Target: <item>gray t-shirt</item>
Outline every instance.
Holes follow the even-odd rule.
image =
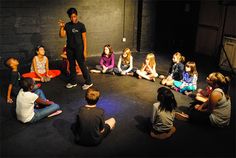
[[[222,98],[217,104],[213,110],[209,117],[211,122],[214,126],[223,127],[229,125],[231,113],[231,103],[230,99],[227,99],[222,89],[217,88],[216,90],[215,88],[213,92],[216,91],[220,92],[222,94]]]
[[[160,102],[158,102],[153,104],[153,115],[152,119],[153,129],[154,129],[159,132],[164,132],[169,131],[173,126],[173,122],[175,117],[175,113],[174,109],[172,112],[161,110],[163,111],[160,111],[159,106],[160,106]]]

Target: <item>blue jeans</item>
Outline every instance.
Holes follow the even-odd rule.
[[[121,65],[121,70],[125,71],[126,70],[130,67]],[[121,72],[120,73],[118,67],[116,67],[115,69],[114,67],[114,71],[116,74],[120,74]],[[129,72],[135,72],[137,69],[138,68],[134,68]]]
[[[60,109],[59,105],[54,103],[55,104],[52,104],[41,109],[34,109],[35,114],[33,118],[32,118],[30,122],[33,123],[38,121],[46,117],[52,113]],[[42,90],[41,89],[37,89],[34,93],[38,95],[41,99],[46,100],[47,100]]]
[[[34,93],[38,95],[41,99],[46,100],[47,100],[45,95],[41,89],[37,89],[33,91],[35,92]]]

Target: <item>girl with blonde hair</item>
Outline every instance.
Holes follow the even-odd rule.
[[[171,86],[173,85],[173,81],[175,80],[179,81],[183,79],[184,66],[183,62],[185,61],[185,57],[179,52],[175,52],[177,53],[173,54],[172,61],[172,65],[169,71],[169,73],[167,77],[166,77],[162,75],[161,74],[159,78],[161,78],[162,79],[161,84],[164,85]]]
[[[148,53],[150,54],[147,54],[146,58],[143,64],[142,65],[141,69],[136,71],[137,75],[138,73],[138,78],[144,78],[148,80],[156,82],[155,81],[155,79],[158,75],[156,71],[156,66],[155,55],[152,53]]]

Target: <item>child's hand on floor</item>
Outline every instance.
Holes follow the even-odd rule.
[[[8,98],[7,101],[7,103],[12,104],[10,103],[14,103],[13,102],[12,98]]]

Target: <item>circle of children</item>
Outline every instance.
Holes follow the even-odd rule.
[[[229,125],[231,113],[231,104],[228,92],[230,78],[218,72],[214,72],[208,75],[206,79],[208,86],[204,89],[197,89],[197,84],[198,74],[196,68],[196,63],[192,61],[188,61],[185,65],[183,64],[185,59],[179,52],[175,52],[172,59],[173,63],[167,76],[160,75],[162,85],[171,86],[174,90],[187,95],[197,90],[196,99],[203,104],[196,105],[189,109],[189,114],[175,111],[177,104],[174,95],[170,89],[166,87],[162,87],[157,90],[157,102],[153,104],[153,114],[151,118],[152,127],[150,134],[153,138],[162,139],[169,138],[176,130],[173,124],[175,118],[189,121],[197,123],[212,125],[218,127],[224,127]],[[13,103],[12,95],[17,95],[16,102],[16,109],[17,119],[24,123],[28,122],[33,123],[38,121],[43,118],[57,115],[61,113],[59,105],[47,99],[42,90],[39,89],[40,84],[35,84],[35,81],[47,82],[51,79],[61,74],[60,70],[50,70],[48,58],[45,55],[45,51],[43,46],[37,46],[36,56],[33,59],[30,73],[23,74],[21,79],[17,68],[19,63],[18,60],[12,57],[6,60],[6,65],[12,69],[10,79],[10,83],[8,87],[7,100],[8,103]],[[104,110],[95,106],[100,96],[100,92],[93,87],[89,87],[86,92],[85,97],[87,105],[81,107],[77,115],[77,121],[72,128],[74,132],[76,142],[85,145],[98,145],[102,140],[115,126],[115,119],[113,118],[104,121]],[[105,45],[98,65],[89,71],[92,73],[107,73],[121,75],[137,76],[140,79],[144,78],[153,82],[158,75],[156,69],[155,55],[152,53],[147,54],[140,70],[133,67],[133,59],[130,48],[124,49],[123,53],[120,55],[117,66],[115,66],[115,55],[110,45]],[[65,48],[61,57],[66,58]],[[19,88],[19,79],[21,88]]]
[[[178,52],[174,53],[172,59],[173,63],[167,76],[159,75],[156,71],[156,61],[154,53],[148,53],[140,69],[134,68],[133,63],[133,57],[129,48],[124,49],[119,58],[117,66],[115,64],[115,56],[111,45],[108,44],[103,47],[103,51],[99,63],[95,68],[90,70],[91,73],[107,73],[125,76],[137,76],[140,80],[141,78],[155,82],[156,77],[162,79],[161,84],[168,87],[162,87],[157,90],[157,102],[153,104],[153,113],[151,118],[152,128],[149,133],[153,138],[160,139],[166,139],[170,137],[175,133],[176,129],[173,124],[175,118],[186,120],[197,123],[210,125],[218,127],[224,127],[229,125],[231,113],[231,103],[228,93],[230,78],[218,72],[214,72],[208,75],[206,79],[208,86],[203,89],[197,89],[197,83],[198,75],[195,62],[189,60],[184,66],[185,58]],[[85,38],[85,26],[81,23],[77,21],[77,12],[75,8],[70,8],[67,13],[72,21],[66,24],[62,21],[59,22],[60,28],[60,37],[67,35],[67,45],[63,50],[62,57],[66,64],[66,69],[70,76],[70,81],[65,88],[72,88],[77,86],[77,82],[73,80],[76,74],[81,75],[81,70],[86,83],[81,88],[86,91],[85,98],[88,104],[79,108],[75,124],[72,125],[72,130],[75,136],[75,142],[79,144],[88,145],[98,145],[114,128],[116,122],[114,117],[104,121],[104,110],[96,106],[100,96],[100,91],[93,87],[87,67],[81,58],[85,58],[86,54],[84,55],[72,54],[77,51],[77,47],[75,49],[73,41],[77,41],[76,47],[82,43],[81,37]],[[18,120],[24,123],[34,123],[46,117],[51,117],[63,113],[59,105],[47,99],[43,92],[40,88],[41,84],[35,84],[35,81],[40,82],[47,82],[61,74],[61,70],[49,70],[49,61],[45,54],[45,48],[41,45],[36,48],[36,55],[32,61],[30,73],[26,73],[21,76],[18,71],[19,61],[13,57],[8,58],[5,63],[12,70],[9,80],[9,84],[7,94],[7,103],[13,103],[12,96],[16,96],[16,115]],[[176,112],[177,104],[174,95],[168,86],[179,92],[187,95],[197,90],[196,99],[202,103],[190,108],[188,113]],[[84,33],[80,35],[78,30]],[[80,53],[82,46],[78,48]]]

